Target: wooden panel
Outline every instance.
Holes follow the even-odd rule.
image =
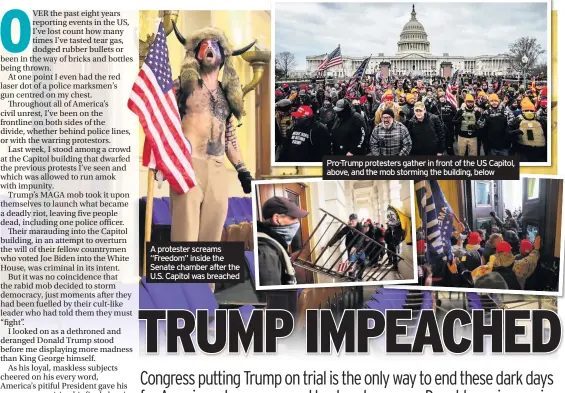
[[[256,148],[257,168],[255,178],[260,178],[270,174],[271,170],[271,113],[272,97],[270,92],[271,88],[270,83],[270,67],[265,67],[265,71],[261,80],[255,91],[255,114],[256,122],[255,126],[256,138]]]

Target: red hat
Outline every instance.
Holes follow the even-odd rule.
[[[303,105],[304,106],[300,106],[296,112],[292,112],[291,115],[292,117],[297,118],[304,118],[313,116],[313,112],[311,108],[309,106]]]
[[[422,239],[423,240],[418,240],[416,245],[417,247],[417,254],[420,255],[424,254],[426,250],[426,241]]]
[[[365,220],[365,223],[368,224],[372,224],[372,220],[369,218]]]
[[[275,93],[275,96],[283,96],[283,92],[282,92],[279,90],[278,89]]]
[[[366,96],[362,96],[360,99],[360,104],[365,104],[367,102],[367,98]]]
[[[496,253],[511,253],[511,247],[509,243],[505,241],[501,241],[496,247]]]
[[[284,88],[286,88],[290,86],[286,83],[285,83],[281,86]]]
[[[303,83],[300,87],[301,90],[308,90],[308,85],[304,84]]]
[[[524,254],[526,253],[530,253],[532,251],[533,247],[533,246],[532,242],[527,239],[523,239],[520,244],[520,252]]]
[[[471,245],[476,245],[481,243],[481,238],[479,233],[477,232],[471,232],[468,238],[468,244]]]
[[[547,108],[547,101],[546,99],[542,99],[540,102],[540,107],[545,108]]]

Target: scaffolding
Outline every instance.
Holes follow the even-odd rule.
[[[382,244],[354,228],[348,227],[355,235],[345,247],[334,256],[341,247],[335,247],[327,259],[323,260],[322,258],[330,248],[322,244],[322,240],[334,223],[340,225],[335,234],[349,225],[329,212],[320,208],[324,214],[310,235],[293,257],[293,264],[307,270],[325,275],[343,282],[376,282],[382,280],[393,271],[393,265],[389,263],[392,257],[396,258],[398,265],[405,264],[413,273],[413,263],[400,255],[388,249]],[[344,255],[356,242],[362,244],[360,251],[365,252],[365,265],[352,275],[351,270],[356,266],[356,262],[345,262],[350,259],[343,260]],[[334,269],[341,263],[350,263],[342,272]],[[314,237],[318,238],[317,243],[310,247]],[[397,273],[400,279],[411,279],[414,277],[402,277]],[[323,224],[328,224],[323,231]],[[375,259],[381,263],[374,264]],[[372,262],[367,266],[367,261]],[[363,237],[361,243],[359,237]]]

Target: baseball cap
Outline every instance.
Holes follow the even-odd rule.
[[[297,111],[291,113],[291,116],[295,118],[304,118],[313,116],[313,112],[311,108],[309,106],[303,105],[298,108]]]
[[[284,214],[294,218],[302,218],[308,215],[309,212],[301,209],[294,203],[287,198],[283,197],[272,197],[263,204],[262,211],[263,216],[266,220],[272,218],[274,214]]]
[[[345,109],[347,105],[346,101],[343,99],[341,99],[337,101],[336,105],[333,109],[335,110],[333,111],[339,112]]]

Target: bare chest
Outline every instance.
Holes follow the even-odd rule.
[[[221,88],[219,86],[215,91],[211,91],[203,86],[194,90],[193,94],[186,100],[186,116],[210,116],[223,123],[227,120],[230,114],[230,110],[228,102]]]

